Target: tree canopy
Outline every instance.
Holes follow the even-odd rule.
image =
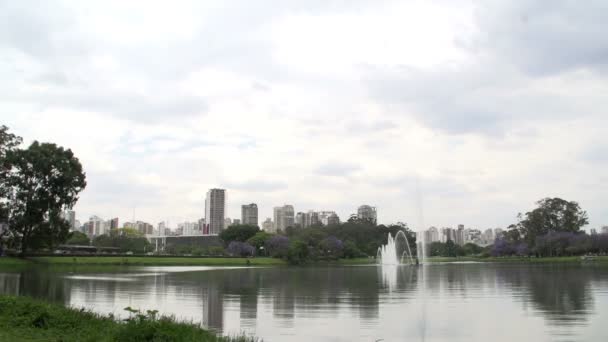
[[[569,232],[574,233],[579,232],[582,227],[588,224],[588,217],[586,212],[582,210],[578,203],[573,201],[569,201],[559,198],[546,198],[537,202],[538,207],[531,211],[524,214],[518,214],[520,220],[516,227],[520,234],[529,246],[534,246],[538,237],[545,235],[551,232]],[[513,234],[509,237],[513,240],[517,236]]]
[[[252,225],[232,225],[220,232],[219,237],[223,240],[226,245],[233,241],[245,242],[246,241],[255,235],[260,231],[259,227]]]
[[[9,241],[24,253],[30,249],[51,248],[55,245],[66,240],[69,232],[69,223],[60,215],[64,210],[71,209],[78,199],[78,194],[86,187],[85,175],[81,165],[70,149],[65,149],[54,144],[34,142],[26,149],[16,148],[21,140],[7,132],[4,126],[0,130],[1,143],[0,152],[2,156],[2,177],[1,182],[4,219],[8,224]]]

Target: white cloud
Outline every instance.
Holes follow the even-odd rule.
[[[271,216],[273,206],[291,202],[297,210],[334,209],[345,219],[362,203],[377,205],[381,222],[407,221],[416,228],[426,225],[506,226],[514,221],[516,212],[529,210],[543,196],[559,196],[580,202],[589,212],[593,227],[608,223],[608,212],[602,206],[608,197],[604,171],[607,78],[601,56],[607,38],[595,33],[608,29],[595,4],[578,5],[574,12],[567,3],[537,7],[518,2],[474,4],[468,1],[351,2],[345,4],[322,2],[233,2],[100,2],[57,3],[52,9],[7,1],[0,7],[0,69],[0,121],[25,138],[52,141],[72,149],[84,164],[89,184],[76,208],[81,220],[92,214],[131,220],[134,207],[137,217],[154,223],[168,218],[193,220],[203,216],[203,198],[208,188],[220,186],[228,188],[228,214],[238,218],[242,203],[258,202],[261,217]],[[554,44],[555,37],[566,36],[564,43]]]

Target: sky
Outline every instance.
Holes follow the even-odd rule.
[[[335,210],[344,220],[362,204],[377,206],[379,223],[405,222],[415,230],[430,226],[504,227],[515,222],[517,213],[532,210],[536,201],[549,196],[576,201],[589,213],[590,228],[608,225],[608,33],[608,2],[604,1],[315,1],[0,1],[0,122],[29,143],[35,140],[55,143],[73,150],[85,169],[88,184],[75,208],[78,220],[85,221],[90,215],[125,220],[169,221],[170,225],[203,217],[205,191],[215,187],[227,188],[227,216],[240,219],[240,204],[258,203],[260,220],[272,216],[272,207],[292,203],[296,211]]]

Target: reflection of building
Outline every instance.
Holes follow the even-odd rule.
[[[292,205],[283,205],[285,206],[275,207],[274,210],[274,225],[273,229],[275,232],[279,230],[285,230],[286,227],[294,226],[294,209]]]
[[[220,291],[216,282],[211,282],[206,285],[208,286],[202,288],[203,314],[203,326],[206,328],[221,332],[223,328],[223,295]]]
[[[241,214],[242,224],[247,225],[251,225],[258,226],[258,209],[257,204],[253,203],[246,205],[242,205],[241,210]]]
[[[357,213],[357,217],[360,219],[365,220],[369,220],[375,223],[377,222],[377,211],[375,207],[372,207],[368,205],[362,205],[358,208]]]
[[[225,216],[225,189],[210,189],[207,193],[205,204],[205,212],[206,230],[204,233],[213,235],[218,234],[225,228],[225,224],[224,220]]]

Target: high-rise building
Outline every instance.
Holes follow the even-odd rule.
[[[241,220],[239,219],[233,219],[232,225],[239,225],[241,224]]]
[[[89,218],[89,220],[87,224],[87,234],[91,237],[98,236],[102,235],[106,233],[106,223],[104,220],[97,216],[94,215]]]
[[[306,215],[306,213],[302,212],[298,212],[295,216],[295,222],[294,220],[295,225],[301,227],[305,227]]]
[[[465,232],[464,225],[458,225],[458,229],[455,232],[455,243],[461,246],[465,244]]]
[[[76,230],[77,228],[76,224],[75,211],[71,210],[66,210],[62,215],[65,220],[68,221],[70,229],[70,231]]]
[[[228,217],[227,216],[224,220],[224,227],[228,227],[232,225],[232,219]]]
[[[209,190],[206,197],[205,204],[205,209],[206,233],[210,235],[216,235],[220,233],[225,227],[225,220],[224,222],[225,214],[225,189],[220,189],[215,188]]]
[[[266,218],[266,219],[262,224],[262,229],[267,232],[269,232],[273,231],[273,223],[271,219],[272,218]]]
[[[357,216],[359,219],[372,221],[373,223],[377,223],[377,212],[376,207],[374,207],[367,205],[362,205],[358,208],[357,212]]]
[[[241,214],[242,224],[247,225],[251,225],[258,226],[258,209],[257,204],[253,203],[246,205],[242,205],[241,209]]]
[[[608,226],[603,226],[601,230],[602,234],[608,234]]]
[[[120,228],[119,227],[119,218],[114,218],[109,221],[109,227],[111,230]]]
[[[312,210],[310,210],[306,213],[305,218],[305,223],[304,227],[308,227],[316,225],[318,225],[322,222],[320,222],[318,213]]]
[[[294,209],[292,205],[286,205],[274,208],[274,227],[273,231],[275,232],[279,230],[283,230],[284,231],[287,227],[294,226],[295,222],[294,221]]]
[[[330,211],[324,210],[326,211],[321,211],[317,212],[318,218],[321,224],[325,226],[329,225],[328,220],[331,215],[332,215],[336,213],[334,211]]]
[[[333,225],[339,225],[340,223],[340,219],[338,215],[334,212],[327,217],[327,221],[326,225],[330,226]]]

